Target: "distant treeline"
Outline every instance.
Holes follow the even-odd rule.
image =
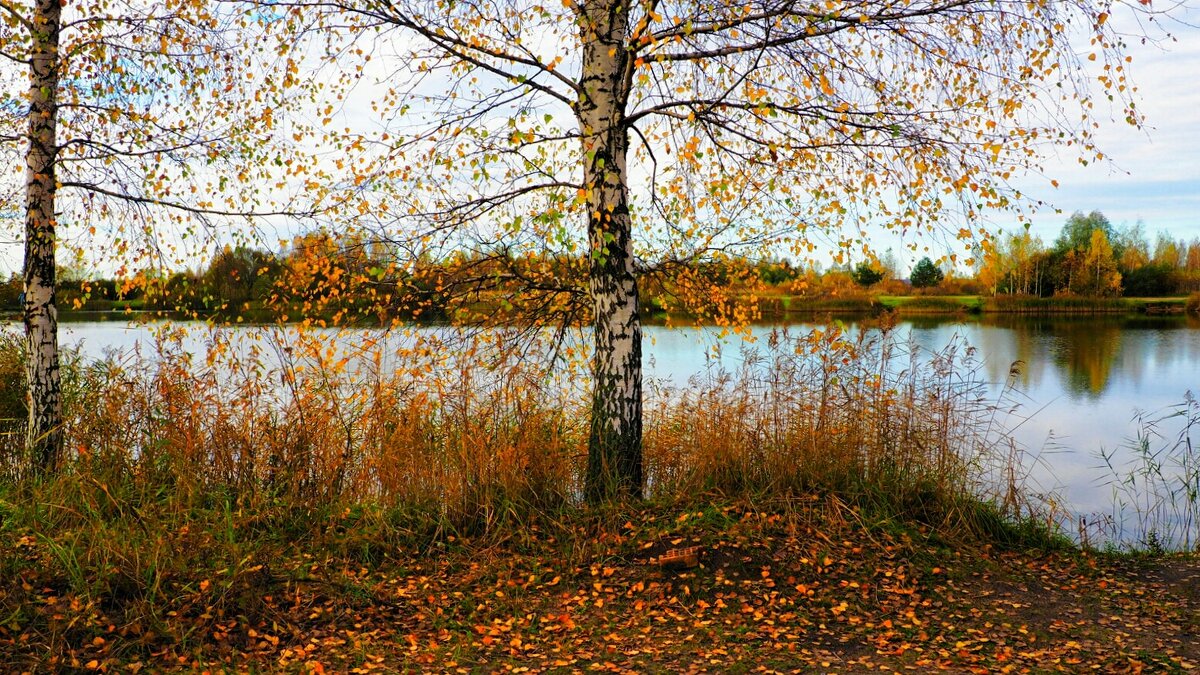
[[[407,259],[386,244],[369,241],[358,235],[337,235],[322,231],[298,237],[278,252],[247,246],[225,246],[201,269],[118,280],[88,278],[80,273],[64,273],[58,284],[58,300],[63,310],[139,310],[288,321],[304,317],[330,321],[442,320],[452,318],[519,318],[586,320],[586,260],[577,256],[549,256],[500,248],[483,252],[457,252],[440,259]],[[998,237],[980,248],[975,275],[961,275],[923,258],[905,279],[891,251],[876,259],[824,269],[780,259],[721,258],[661,265],[641,273],[642,306],[646,312],[733,316],[744,309],[746,297],[821,300],[863,296],[925,294],[1096,297],[1158,297],[1200,291],[1200,237],[1186,242],[1160,232],[1152,246],[1140,225],[1116,229],[1101,212],[1072,214],[1051,247],[1028,233]],[[15,275],[0,285],[0,310],[18,311],[22,281]]]
[[[393,319],[440,320],[466,312],[516,311],[508,297],[520,289],[524,303],[542,302],[544,309],[568,310],[572,298],[583,295],[585,288],[569,280],[583,279],[581,260],[516,257],[502,250],[478,254],[457,253],[439,260],[425,259],[405,260],[386,245],[367,241],[357,235],[336,235],[322,231],[298,237],[277,253],[253,246],[227,246],[216,252],[203,268],[162,274],[143,274],[131,279],[96,279],[62,269],[56,289],[61,310],[144,310],[201,317],[214,316],[286,321],[307,318],[330,322],[376,321]],[[12,312],[20,310],[21,279],[15,274],[0,286],[0,310]]]
[[[1166,232],[1159,232],[1152,246],[1140,224],[1116,229],[1102,213],[1094,211],[1089,214],[1076,213],[1069,218],[1053,245],[1047,247],[1041,239],[1026,232],[999,238],[984,252],[978,278],[992,294],[1019,294],[1045,297],[1059,295],[1099,297],[1147,297],[1179,295],[1200,291],[1200,237],[1187,241],[1174,238]]]

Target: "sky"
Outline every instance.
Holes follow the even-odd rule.
[[[1141,223],[1151,242],[1158,231],[1165,230],[1178,239],[1200,237],[1200,0],[1184,0],[1177,4],[1153,0],[1152,10],[1169,14],[1147,25],[1146,16],[1118,8],[1109,22],[1118,32],[1159,37],[1153,40],[1129,39],[1128,51],[1134,59],[1128,68],[1132,82],[1139,88],[1135,101],[1145,118],[1144,128],[1134,128],[1123,122],[1120,109],[1095,111],[1102,124],[1096,135],[1097,146],[1112,160],[1082,167],[1070,152],[1044,159],[1045,175],[1016,179],[1014,184],[1030,197],[1052,205],[1033,214],[1031,232],[1052,243],[1071,212],[1100,210],[1117,226]],[[0,239],[0,277],[20,269],[19,220],[6,226]],[[903,267],[910,267],[925,251],[909,252],[901,241],[890,242],[882,239],[871,243],[877,252],[892,247],[899,255]],[[1017,230],[1017,222],[1005,223],[1001,214],[992,218],[992,229]],[[927,241],[932,257],[951,252]],[[1058,188],[1051,187],[1049,179],[1056,179]],[[961,252],[962,242],[953,246]]]
[[[1097,135],[1097,145],[1113,161],[1081,166],[1073,157],[1047,158],[1046,175],[1059,181],[1058,189],[1047,188],[1042,180],[1025,181],[1035,197],[1047,200],[1064,213],[1043,212],[1034,216],[1032,232],[1051,242],[1071,212],[1101,210],[1115,225],[1142,223],[1151,239],[1159,230],[1167,230],[1177,238],[1200,237],[1200,0],[1189,0],[1171,9],[1174,18],[1161,20],[1147,31],[1153,34],[1169,31],[1173,39],[1152,42],[1129,41],[1131,79],[1138,88],[1137,108],[1145,114],[1145,127],[1139,130],[1118,119],[1110,122],[1106,110],[1101,113],[1103,124]],[[1130,12],[1116,12],[1113,17],[1117,30],[1132,32],[1139,28]],[[1168,4],[1154,0],[1156,10],[1165,10]]]

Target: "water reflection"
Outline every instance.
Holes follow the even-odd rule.
[[[1200,322],[1179,317],[1061,317],[987,316],[964,319],[919,318],[896,327],[914,348],[927,352],[940,350],[957,337],[974,347],[986,379],[993,384],[993,401],[1020,405],[998,421],[1011,429],[1025,456],[1027,474],[1021,482],[1030,493],[1049,496],[1058,514],[1080,514],[1091,522],[1108,520],[1116,533],[1137,542],[1137,521],[1114,503],[1115,488],[1142,468],[1137,418],[1160,419],[1149,447],[1154,452],[1200,427],[1181,425],[1178,417],[1167,418],[1200,383]],[[672,378],[679,385],[706,366],[705,349],[711,354],[711,335],[696,331],[658,329],[657,342],[645,352],[657,358],[656,376]],[[724,367],[736,367],[739,350],[727,345],[719,359]],[[1001,394],[1015,362],[1015,391]],[[793,333],[803,332],[812,325],[791,326]]]
[[[957,334],[977,349],[991,382],[1006,382],[1014,363],[1020,361],[1015,382],[1021,390],[1033,391],[1049,387],[1073,400],[1099,402],[1113,386],[1142,388],[1149,377],[1194,371],[1200,360],[1200,320],[1182,317],[1110,316],[1067,316],[1053,317],[997,314],[965,319],[934,316],[919,316],[906,319],[897,326],[901,333],[909,333],[915,346],[932,351],[940,350]],[[717,356],[726,361],[738,358],[742,345],[736,336],[723,342],[717,329],[646,327],[648,369],[681,385]],[[131,348],[147,335],[150,329],[118,321],[63,324],[65,343],[83,342],[86,351],[100,353],[104,348]],[[761,338],[778,326],[755,326],[751,340]],[[795,334],[817,326],[813,323],[787,326]],[[860,322],[847,321],[855,329]]]
[[[989,375],[996,381],[1008,373],[1008,364],[995,359],[1006,354],[1024,363],[1018,383],[1025,389],[1041,388],[1046,377],[1056,377],[1062,384],[1063,393],[1073,399],[1099,401],[1116,382],[1140,388],[1149,374],[1160,368],[1194,367],[1197,356],[1197,342],[1189,337],[1196,325],[1181,317],[1044,317],[990,316],[983,319],[973,333],[982,352],[990,357]]]

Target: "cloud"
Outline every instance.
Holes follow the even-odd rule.
[[[1151,232],[1166,228],[1176,237],[1200,236],[1200,136],[1200,87],[1196,86],[1200,66],[1200,8],[1174,7],[1178,21],[1160,22],[1172,33],[1171,39],[1128,39],[1128,50],[1134,61],[1128,66],[1130,79],[1137,88],[1136,107],[1145,116],[1145,126],[1139,129],[1125,124],[1116,105],[1109,120],[1109,111],[1096,110],[1104,123],[1096,134],[1097,144],[1111,161],[1082,166],[1069,153],[1047,159],[1045,174],[1059,181],[1059,190],[1047,189],[1042,181],[1031,180],[1026,184],[1031,195],[1046,200],[1065,212],[1101,210],[1115,223],[1143,221]],[[1042,236],[1055,234],[1064,217],[1046,215],[1034,220]],[[1159,27],[1128,25],[1127,30],[1162,34]],[[1131,25],[1135,18],[1130,14],[1123,19]]]

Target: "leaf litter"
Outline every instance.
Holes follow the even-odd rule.
[[[687,509],[665,506],[625,507],[625,513],[572,517],[477,541],[451,537],[409,549],[397,548],[372,564],[297,548],[250,566],[235,578],[180,579],[150,620],[119,598],[74,596],[62,570],[32,565],[0,578],[0,647],[21,670],[72,669],[112,672],[608,672],[1012,672],[1190,672],[1200,661],[1197,645],[1200,566],[1190,557],[1107,556],[1070,550],[1007,550],[979,541],[946,539],[928,527],[869,522],[850,507],[812,501],[771,508],[743,503]],[[25,536],[4,545],[29,560],[49,560],[44,542]]]

